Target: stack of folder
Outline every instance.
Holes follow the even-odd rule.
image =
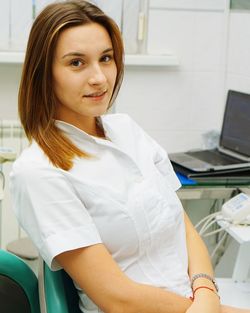
[[[199,184],[203,184],[226,185],[250,185],[250,167],[244,168],[239,168],[227,170],[214,171],[202,172],[195,172],[174,163],[172,163],[174,169],[181,181],[185,185],[191,185],[196,183]]]

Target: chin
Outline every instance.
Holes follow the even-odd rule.
[[[95,115],[98,116],[102,115],[106,113],[107,113],[108,109],[109,111],[109,107],[110,106],[106,105],[100,108],[101,109],[96,110]]]

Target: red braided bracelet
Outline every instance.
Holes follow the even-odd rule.
[[[193,296],[190,297],[191,300],[194,301],[196,291],[203,288],[203,289],[207,289],[211,291],[219,297],[220,300],[220,298],[217,292],[213,289],[209,287],[205,286],[200,286],[196,288],[193,290]]]

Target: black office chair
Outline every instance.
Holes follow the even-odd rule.
[[[38,290],[38,280],[35,274],[25,262],[21,259],[13,254],[3,250],[0,250],[0,312],[7,313],[40,313],[39,299]]]
[[[55,271],[51,271],[44,261],[41,258],[39,261],[39,287],[40,305],[41,313],[82,313],[79,308],[79,298],[77,292],[72,280],[67,273],[63,270]]]

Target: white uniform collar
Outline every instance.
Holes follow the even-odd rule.
[[[103,140],[103,138],[101,138],[90,135],[84,131],[73,125],[69,123],[59,120],[55,120],[55,125],[61,130],[65,133],[70,136],[75,136],[80,137],[93,142],[98,142],[101,140]],[[98,123],[103,127],[104,133],[106,138],[109,139],[108,132],[108,126],[106,130],[106,128],[103,122],[103,118],[104,117],[101,116],[97,117],[97,119]]]

